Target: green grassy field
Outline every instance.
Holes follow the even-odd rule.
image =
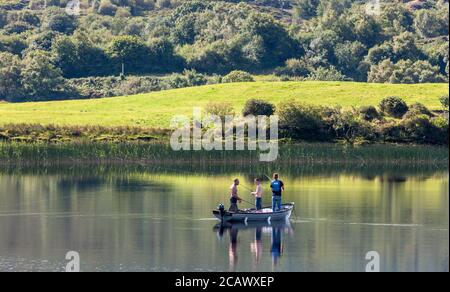
[[[21,103],[12,104],[6,103],[0,103],[0,124],[17,123],[30,123],[64,125],[138,126],[157,128],[168,128],[171,118],[175,115],[186,114],[191,115],[193,106],[205,107],[210,101],[229,101],[234,105],[236,112],[240,111],[246,100],[253,98],[265,99],[276,104],[291,99],[318,105],[340,105],[344,107],[367,105],[377,105],[382,98],[393,95],[401,97],[409,104],[416,102],[420,102],[432,109],[440,109],[439,97],[449,93],[448,84],[420,84],[410,85],[357,83],[351,82],[267,82],[260,81],[252,83],[240,83],[224,84],[187,88],[129,96],[99,99],[45,102]]]

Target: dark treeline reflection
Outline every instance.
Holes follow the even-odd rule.
[[[26,165],[14,165],[10,164],[0,165],[0,174],[37,175],[47,175],[54,174],[71,177],[70,184],[76,184],[76,176],[85,187],[91,184],[101,183],[100,177],[104,180],[113,177],[125,177],[136,173],[184,175],[202,175],[209,176],[241,173],[251,179],[256,176],[265,179],[274,172],[281,172],[285,176],[295,177],[300,176],[319,176],[354,175],[366,180],[373,180],[379,177],[385,181],[405,181],[407,177],[423,178],[425,179],[435,174],[448,172],[448,165],[440,164],[411,165],[407,164],[381,164],[371,163],[367,164],[347,163],[297,164],[245,163],[234,162],[234,163],[176,164],[165,164],[157,165],[98,163],[42,165],[38,166]],[[129,182],[126,178],[122,181],[117,183],[125,184]]]

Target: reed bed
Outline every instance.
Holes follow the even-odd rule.
[[[259,151],[173,151],[167,142],[155,141],[153,142],[129,142],[125,143],[109,142],[41,143],[4,142],[0,142],[0,164],[48,164],[69,163],[73,164],[82,163],[112,163],[162,165],[212,165],[216,164],[255,165],[265,165],[284,164],[291,165],[336,164],[351,164],[358,165],[379,164],[396,165],[394,164],[417,165],[427,164],[432,165],[447,165],[449,161],[449,147],[443,147],[423,145],[411,145],[377,144],[361,146],[353,146],[321,143],[317,144],[296,144],[280,145],[279,158],[271,163],[259,163]]]

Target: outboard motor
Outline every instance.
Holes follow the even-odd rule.
[[[223,218],[226,212],[225,210],[225,206],[221,203],[222,204],[219,204],[217,208],[219,211],[222,221],[223,223]]]
[[[221,216],[223,217],[225,214],[225,206],[223,204],[219,204],[217,208],[219,211]]]

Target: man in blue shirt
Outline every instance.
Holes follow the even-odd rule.
[[[279,179],[279,174],[274,172],[273,177],[273,181],[272,181],[270,186],[272,190],[273,195],[272,198],[272,208],[274,212],[279,210],[281,209],[282,201],[281,196],[282,198],[282,192],[284,192],[284,183],[280,180]]]

